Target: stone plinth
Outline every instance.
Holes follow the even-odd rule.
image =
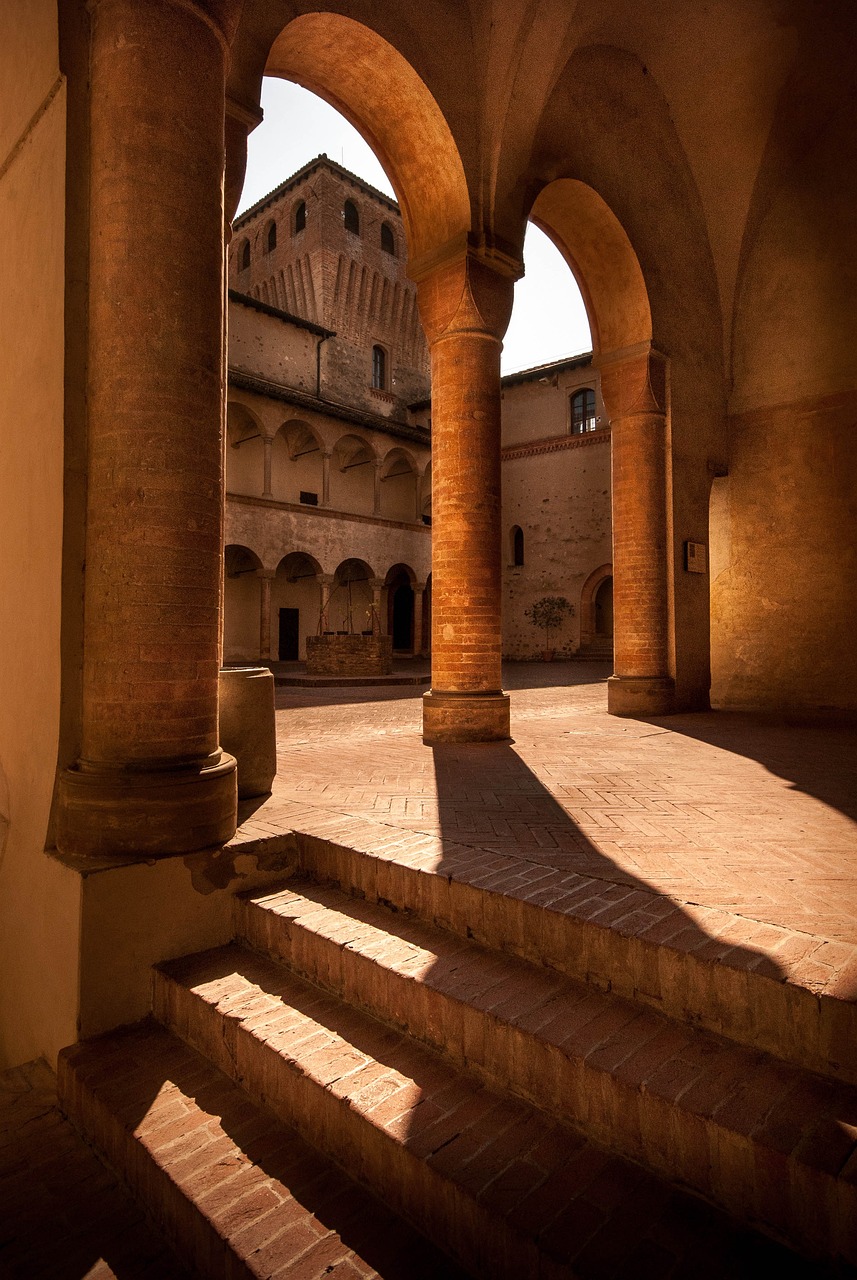
[[[220,673],[219,720],[221,746],[236,758],[238,773],[238,798],[243,799],[270,793],[276,772],[276,735],[273,673],[266,667],[237,666],[222,669]]]
[[[392,636],[342,634],[307,637],[307,674],[322,676],[379,676],[392,674]]]

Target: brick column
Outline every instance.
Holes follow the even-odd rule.
[[[500,343],[510,316],[517,265],[506,259],[488,262],[469,251],[423,275],[415,271],[422,323],[430,346],[432,379],[433,513],[432,546],[432,688],[424,697],[423,736],[426,743],[504,740],[510,736],[509,699],[501,690],[500,408]]]
[[[412,651],[414,656],[421,656],[422,651],[423,600],[425,587],[424,583],[416,582],[414,586],[413,637]]]
[[[260,584],[260,659],[264,662],[271,660],[271,592],[272,582],[276,575],[274,570],[259,570]]]
[[[322,451],[322,506],[329,507],[330,503],[330,469],[331,453],[327,450]]]
[[[614,606],[614,674],[608,682],[608,709],[613,715],[657,715],[671,712],[675,685],[669,671],[669,640],[666,411],[667,403],[667,368],[665,358],[656,352],[647,350],[608,357],[600,362],[602,395],[611,423]]]
[[[201,849],[229,839],[236,827],[236,762],[218,746],[218,689],[223,497],[224,98],[226,42],[205,4],[182,0],[96,0],[92,3],[89,360],[88,379],[88,486],[81,758],[59,779],[57,845],[65,854],[151,856]]]

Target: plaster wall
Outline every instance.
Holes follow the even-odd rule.
[[[502,442],[505,446],[569,434],[571,430],[570,397],[581,388],[593,388],[596,396],[596,417],[600,425],[606,425],[606,417],[600,391],[600,381],[587,356],[581,367],[552,374],[549,368],[539,377],[515,382],[513,374],[503,381],[502,406]]]
[[[323,573],[332,574],[343,560],[355,558],[365,561],[371,568],[374,576],[383,578],[393,565],[403,562],[412,568],[418,581],[425,581],[431,569],[431,530],[426,526],[366,517],[362,518],[312,508],[291,510],[280,504],[246,501],[234,498],[226,504],[226,542],[246,546],[258,557],[264,568],[275,570],[284,556],[294,552],[302,552],[312,556],[319,564]]]
[[[230,299],[228,308],[229,362],[231,367],[277,383],[315,394],[317,381],[316,351],[321,335]]]
[[[545,595],[565,596],[575,608],[574,618],[567,616],[560,630],[551,636],[551,647],[563,655],[575,651],[580,643],[581,591],[591,572],[611,561],[610,440],[608,431],[577,438],[560,437],[557,442],[565,447],[504,458],[502,469],[502,549],[504,580],[503,649],[505,657],[520,659],[537,657],[545,647],[544,632],[535,630],[524,614],[525,609]],[[514,566],[511,530],[517,524],[524,534],[524,566]]]
[[[247,572],[235,578],[225,577],[224,630],[223,646],[225,663],[253,660],[259,661],[261,615],[260,592],[260,579],[256,574]]]
[[[45,0],[15,0],[0,7],[0,295],[0,421],[3,425],[3,462],[0,478],[0,609],[4,623],[0,631],[0,1069],[43,1055],[52,1060],[59,1048],[76,1039],[79,920],[79,882],[44,854],[57,759],[60,691],[60,608],[63,498],[64,246],[66,90],[58,65],[56,4]]]

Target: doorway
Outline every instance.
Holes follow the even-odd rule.
[[[293,608],[279,608],[279,634],[278,655],[280,661],[297,661],[299,657],[299,609]]]
[[[409,582],[405,581],[394,588],[392,595],[392,624],[393,650],[412,652],[413,646],[412,636],[414,604],[414,592]]]
[[[594,605],[595,637],[603,639],[613,639],[613,580],[612,576],[604,579],[598,588],[595,597]]]

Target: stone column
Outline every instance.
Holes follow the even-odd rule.
[[[273,438],[266,436],[262,436],[264,456],[263,459],[263,492],[262,496],[266,498],[273,498],[272,485],[272,460]]]
[[[329,600],[335,585],[335,575],[329,574],[316,574],[319,585],[319,634],[329,629]]]
[[[223,504],[224,110],[226,39],[204,3],[187,0],[92,0],[91,91],[90,266],[86,570],[81,747],[79,760],[59,780],[56,844],[64,854],[150,857],[199,849],[229,839],[236,827],[236,762],[218,746],[218,683]]]
[[[614,674],[608,682],[608,709],[613,715],[659,715],[671,712],[675,686],[669,670],[669,638],[666,409],[667,367],[665,357],[650,349],[612,355],[600,361],[602,395],[611,423],[614,604]]]
[[[421,523],[422,505],[422,498],[424,478],[425,473],[417,471],[415,478],[415,510],[414,519],[416,523]]]
[[[326,507],[330,507],[330,472],[331,452],[325,449],[322,453],[322,506]]]
[[[374,465],[373,515],[380,516],[381,512],[381,472],[383,464],[381,460],[375,460]]]
[[[413,640],[412,651],[414,656],[422,656],[423,599],[425,587],[424,583],[416,582],[413,587],[414,595],[413,628]]]
[[[368,581],[372,589],[372,627],[373,635],[379,635],[386,634],[385,619],[382,613],[382,600],[385,583],[383,579],[373,578]]]
[[[514,279],[520,272],[519,265],[498,254],[490,263],[468,251],[422,275],[415,269],[421,318],[430,347],[432,376],[433,514],[432,551],[432,689],[424,696],[423,735],[425,742],[501,741],[510,737],[509,698],[501,690],[500,421],[500,344],[511,312]]]
[[[276,575],[274,570],[259,570],[260,584],[260,660],[266,662],[272,659],[271,646],[271,593],[272,583]]]

